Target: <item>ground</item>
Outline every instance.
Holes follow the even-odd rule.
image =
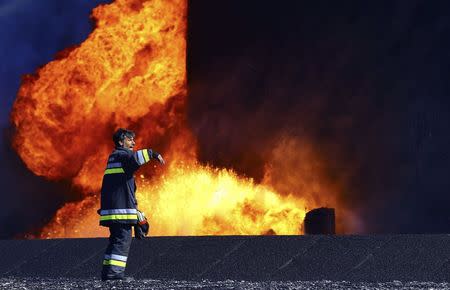
[[[396,281],[380,283],[354,282],[341,281],[337,282],[331,281],[286,281],[256,282],[227,280],[223,281],[187,281],[165,280],[150,280],[152,279],[137,280],[127,283],[119,281],[109,282],[103,282],[97,279],[56,278],[58,279],[46,278],[23,278],[10,277],[6,278],[0,278],[0,289],[312,289],[364,289],[368,290],[373,289],[450,289],[450,282],[443,283],[425,282],[404,282]]]

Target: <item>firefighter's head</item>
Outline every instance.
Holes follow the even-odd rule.
[[[113,140],[115,144],[116,147],[127,148],[125,149],[133,150],[133,149],[135,145],[134,136],[135,138],[135,134],[133,131],[126,129],[120,128],[114,133],[113,138]]]

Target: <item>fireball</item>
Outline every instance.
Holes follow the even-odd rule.
[[[296,168],[296,164],[277,166],[277,151],[267,168],[266,176],[260,184],[249,178],[240,176],[229,169],[200,164],[196,158],[197,146],[196,141],[187,124],[185,110],[187,100],[186,67],[187,0],[117,0],[112,3],[95,8],[92,14],[97,26],[84,42],[61,53],[59,58],[47,64],[34,74],[25,77],[15,101],[11,118],[16,130],[13,145],[25,164],[33,173],[51,180],[69,179],[82,194],[82,199],[65,205],[58,210],[51,222],[42,229],[41,238],[107,236],[107,230],[98,226],[99,193],[106,159],[112,149],[111,134],[117,127],[126,127],[136,131],[137,147],[152,148],[162,153],[168,163],[164,168],[148,166],[140,170],[137,177],[139,207],[150,219],[152,235],[228,235],[301,234],[301,223],[307,210],[325,203],[329,206],[335,206],[337,202],[332,194],[338,186],[326,180],[317,164],[320,160],[308,146],[297,146],[290,154],[303,157],[304,168]],[[327,193],[318,199],[311,192]],[[270,177],[281,175],[275,180]],[[292,176],[286,172],[296,172]]]

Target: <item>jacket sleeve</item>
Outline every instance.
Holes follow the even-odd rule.
[[[141,166],[149,162],[152,158],[155,159],[158,157],[159,153],[156,152],[151,149],[143,149],[135,152],[130,152],[127,154],[123,154],[121,157],[124,164],[128,172],[133,172],[137,170]]]
[[[133,155],[135,162],[140,166],[141,166],[150,161],[152,158],[155,159],[158,157],[159,153],[156,152],[151,149],[143,149],[135,152]]]

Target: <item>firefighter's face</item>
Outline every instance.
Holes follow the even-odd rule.
[[[125,136],[124,141],[119,143],[125,148],[130,150],[134,150],[133,149],[135,145],[135,142],[133,137],[130,138],[130,137]]]

